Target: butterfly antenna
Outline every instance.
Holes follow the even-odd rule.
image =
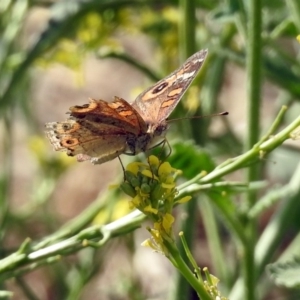
[[[180,120],[191,119],[195,119],[211,117],[218,116],[224,116],[229,114],[229,112],[225,111],[223,112],[213,114],[200,116],[196,116],[186,117],[178,118],[167,120],[167,124],[168,123]]]

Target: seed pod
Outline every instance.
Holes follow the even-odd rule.
[[[124,193],[125,193],[131,197],[135,197],[137,193],[136,192],[136,191],[132,185],[127,182],[123,182],[120,186],[120,187]]]

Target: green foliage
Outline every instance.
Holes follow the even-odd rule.
[[[183,170],[187,167],[187,171],[183,175],[188,179],[195,177],[199,172],[199,170],[205,170],[206,172],[210,172],[214,169],[215,165],[213,161],[211,156],[205,150],[198,147],[191,142],[187,141],[184,144],[178,141],[172,145],[172,154],[169,160],[171,164],[178,169]]]
[[[268,271],[269,271],[272,278],[276,283],[277,285],[284,286],[288,288],[295,288],[299,289],[300,285],[299,277],[300,271],[300,259],[296,257],[294,257],[294,259],[290,261],[287,261],[283,263],[275,263],[268,266]]]
[[[86,0],[51,1],[5,0],[0,2],[0,112],[1,116],[0,221],[0,276],[1,286],[0,297],[9,297],[20,290],[24,299],[42,298],[29,275],[37,274],[39,284],[52,289],[60,299],[87,299],[88,292],[96,290],[94,282],[101,274],[107,274],[106,265],[119,257],[117,250],[126,248],[128,255],[122,258],[129,264],[134,260],[139,246],[135,246],[135,231],[146,217],[137,211],[129,212],[125,196],[114,187],[97,196],[101,185],[106,182],[112,167],[96,167],[96,175],[63,155],[49,152],[41,124],[50,120],[41,120],[32,95],[37,87],[36,74],[49,71],[53,66],[62,65],[80,76],[82,87],[85,83],[82,75],[84,62],[91,57],[100,61],[119,60],[137,70],[149,80],[143,88],[173,71],[185,57],[201,49],[208,48],[209,56],[199,75],[170,119],[229,110],[226,103],[218,98],[233,97],[225,91],[241,83],[232,81],[230,69],[238,67],[246,72],[247,103],[242,109],[247,112],[244,133],[237,130],[240,125],[230,122],[236,115],[245,114],[233,106],[226,117],[184,119],[172,122],[167,136],[172,152],[168,147],[153,149],[153,153],[183,172],[179,179],[177,200],[191,195],[193,199],[175,209],[175,223],[177,229],[184,231],[184,250],[172,261],[178,270],[186,275],[185,280],[178,277],[172,299],[189,299],[189,283],[200,280],[199,270],[192,270],[197,276],[188,271],[187,264],[194,268],[210,266],[210,272],[219,278],[222,294],[232,300],[274,299],[283,292],[285,299],[296,299],[293,289],[299,287],[299,262],[291,248],[299,249],[299,223],[300,168],[289,153],[294,146],[298,155],[300,78],[299,43],[296,38],[300,33],[300,6],[298,0],[278,1],[192,1]],[[142,282],[149,282],[153,291],[157,291],[154,281],[123,270],[118,274],[118,266],[114,265],[110,270],[116,289],[100,289],[108,298],[141,299],[152,297],[151,290],[147,295]],[[26,30],[27,23],[36,9],[46,10],[48,19],[32,36]],[[113,65],[107,73],[101,75],[109,83],[122,71]],[[267,81],[272,84],[271,95],[262,105],[261,100],[266,96],[261,86]],[[186,249],[202,249],[210,257],[197,253],[197,262]],[[216,118],[220,121],[218,133],[211,134]],[[77,206],[76,216],[63,216]],[[194,230],[205,231],[205,238],[200,239]],[[66,195],[64,188],[69,185],[75,193]],[[126,77],[119,84],[128,92]],[[243,95],[234,96],[236,105],[241,103]],[[151,61],[142,61],[135,57],[149,57],[151,52]],[[122,182],[123,174],[119,167],[120,175],[114,182]],[[63,95],[53,106],[61,107],[58,103],[64,103]],[[97,97],[102,98],[102,86],[97,92]],[[188,264],[182,258],[187,252],[189,257]],[[137,193],[130,185],[130,192],[134,197]],[[9,278],[17,278],[14,284],[10,284]],[[123,39],[129,37],[131,41],[126,44]],[[295,120],[285,112],[294,113]],[[145,156],[137,157],[145,163]],[[188,216],[183,222],[179,216]],[[271,279],[270,285],[264,283]]]

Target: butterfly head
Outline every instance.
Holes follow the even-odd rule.
[[[134,155],[141,152],[144,152],[154,147],[159,144],[165,138],[164,136],[167,129],[167,124],[168,123],[165,122],[158,124],[147,124],[147,131],[145,132],[141,132],[138,136],[134,135],[129,135],[126,141],[127,145],[127,149],[130,154]]]

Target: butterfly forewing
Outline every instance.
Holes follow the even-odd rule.
[[[157,83],[140,94],[132,104],[132,105],[140,114],[146,123],[160,123],[166,119],[174,109],[197,74],[202,66],[207,54],[207,50],[201,50],[187,59],[183,65],[168,76]]]

